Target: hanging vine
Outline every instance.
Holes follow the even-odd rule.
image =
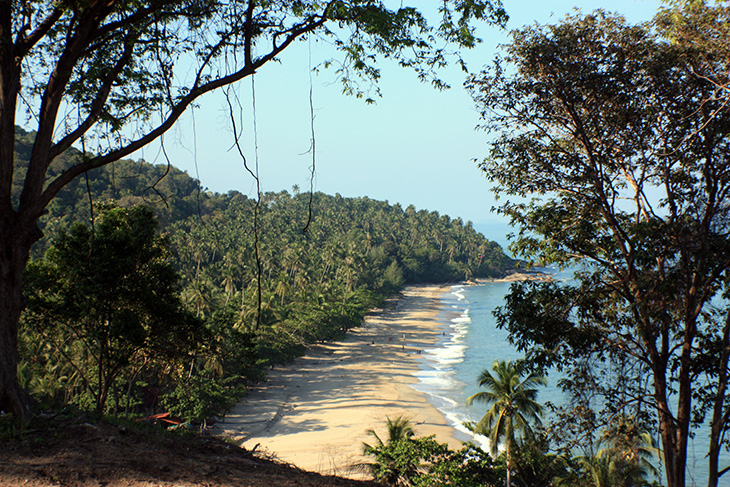
[[[310,124],[311,135],[310,144],[311,162],[310,171],[310,186],[308,208],[308,219],[302,231],[303,235],[307,232],[313,219],[313,199],[314,181],[316,170],[316,147],[315,126],[314,122],[315,120],[313,100],[313,85],[312,74],[313,70],[312,66],[311,43],[311,36],[308,40],[309,54],[308,58],[309,68],[309,94]]]
[[[259,213],[261,197],[261,188],[259,172],[259,164],[256,109],[255,76],[251,76],[252,102],[253,131],[254,145],[254,170],[251,169],[240,143],[240,138],[243,132],[242,126],[239,133],[237,126],[232,103],[230,97],[230,92],[227,88],[224,92],[229,111],[229,117],[232,125],[234,138],[234,144],[243,163],[244,168],[251,176],[254,179],[256,187],[256,196],[254,208],[254,251],[256,263],[257,303],[257,308],[255,329],[258,330],[261,324],[262,304],[262,266],[259,242]]]

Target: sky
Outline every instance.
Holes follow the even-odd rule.
[[[481,231],[504,226],[504,220],[490,210],[496,205],[488,182],[476,165],[487,154],[488,136],[477,129],[479,115],[470,96],[462,87],[466,75],[454,65],[440,73],[453,88],[438,92],[430,85],[419,82],[413,72],[386,62],[381,64],[382,76],[379,86],[383,96],[373,105],[342,94],[331,69],[311,75],[311,69],[327,55],[320,42],[304,41],[289,48],[277,63],[264,66],[254,78],[242,81],[236,88],[243,115],[242,145],[249,164],[253,167],[258,159],[261,191],[291,191],[295,184],[303,191],[309,191],[312,160],[311,143],[310,86],[312,91],[316,148],[314,190],[349,197],[363,196],[428,210],[473,222]],[[232,148],[234,140],[227,105],[221,93],[203,97],[197,108],[185,115],[164,139],[165,149],[174,165],[200,180],[206,189],[223,193],[233,189],[255,197],[255,181],[243,168],[240,155]],[[470,71],[475,72],[492,61],[502,43],[509,41],[509,31],[534,23],[554,23],[578,7],[585,13],[601,8],[622,14],[632,23],[650,20],[662,3],[655,0],[582,1],[577,6],[576,0],[503,0],[510,19],[506,29],[480,25],[477,33],[484,41],[465,55]],[[132,156],[156,163],[163,163],[158,144]],[[432,1],[411,1],[426,13]]]

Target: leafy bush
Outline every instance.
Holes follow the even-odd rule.
[[[160,402],[162,408],[175,416],[192,423],[201,423],[208,420],[214,416],[222,416],[233,407],[243,394],[245,390],[242,385],[236,383],[234,376],[220,379],[216,379],[197,376],[193,376],[179,381],[174,390],[162,396]]]

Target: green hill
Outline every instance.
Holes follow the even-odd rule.
[[[340,338],[348,329],[361,323],[366,313],[406,284],[447,282],[503,275],[515,266],[499,247],[458,218],[366,198],[345,198],[339,195],[263,193],[258,202],[236,191],[220,194],[202,190],[198,181],[176,168],[139,161],[120,161],[79,178],[59,193],[40,222],[46,237],[33,248],[36,261],[74,221],[90,225],[92,215],[98,219],[102,202],[125,207],[144,204],[152,206],[170,245],[170,254],[181,279],[180,295],[190,314],[200,321],[204,337],[187,358],[163,358],[137,353],[128,359],[112,390],[117,411],[126,399],[126,410],[139,402],[143,384],[152,384],[161,391],[161,400],[187,418],[202,418],[233,403],[247,382],[261,377],[269,365],[286,362],[303,353],[311,342]],[[89,389],[94,387],[82,372],[97,366],[80,339],[71,331],[62,343],[39,327],[21,332],[21,352],[26,358],[20,370],[25,386],[39,395],[84,406]],[[16,171],[24,171],[34,134],[19,131],[16,146]],[[55,161],[50,177],[68,167],[81,154],[72,148]]]

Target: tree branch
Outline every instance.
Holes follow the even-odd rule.
[[[127,156],[147,145],[169,130],[191,104],[201,96],[216,89],[236,82],[252,74],[259,68],[272,60],[289,46],[295,40],[305,34],[315,30],[327,21],[325,14],[315,20],[310,19],[309,23],[299,24],[298,28],[288,29],[290,33],[283,42],[266,55],[230,74],[200,85],[199,81],[203,79],[202,68],[199,69],[191,89],[176,105],[172,107],[162,123],[142,137],[106,154],[89,159],[66,170],[48,185],[34,207],[32,212],[39,215],[61,189],[76,177],[85,172],[95,168],[100,167]],[[214,55],[210,54],[203,63],[208,63]]]
[[[134,46],[133,41],[127,39],[125,43],[124,52],[107,76],[99,89],[86,118],[76,129],[65,136],[51,147],[49,154],[49,159],[53,160],[60,154],[83,136],[93,125],[98,119],[102,112],[115,81],[124,68],[131,61],[134,50]],[[133,39],[137,36],[129,36]]]
[[[18,63],[20,63],[27,52],[48,33],[53,26],[63,15],[63,9],[55,7],[51,13],[27,36],[22,35],[25,29],[21,29],[18,33],[16,40],[17,51],[19,56]]]

